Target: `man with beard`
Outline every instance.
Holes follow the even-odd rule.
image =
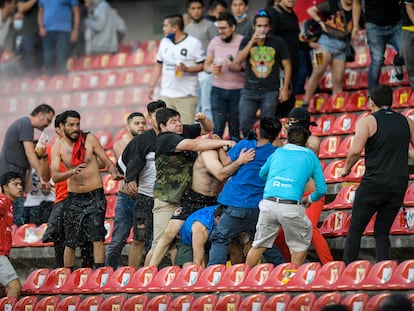
[[[244,83],[245,75],[241,71],[242,67],[232,61],[235,58],[242,40],[243,36],[236,33],[236,20],[230,13],[226,12],[219,15],[216,23],[219,35],[212,40],[208,46],[206,60],[204,66],[204,70],[214,74],[213,85],[211,93],[211,103],[213,119],[215,125],[214,129],[214,133],[222,137],[225,128],[226,120],[229,122],[230,137],[237,142],[240,138],[239,119],[239,108],[240,92]]]
[[[98,139],[92,134],[81,132],[80,127],[80,116],[78,112],[70,110],[65,112],[60,127],[64,134],[63,138],[56,142],[52,151],[52,157],[51,172],[54,182],[68,180],[68,202],[64,212],[65,247],[64,258],[64,266],[73,269],[75,258],[75,248],[85,241],[93,241],[94,253],[95,268],[104,266],[105,256],[104,242],[106,231],[104,225],[106,202],[97,157],[102,160],[114,180],[118,180],[122,178],[115,166],[106,154]],[[62,161],[67,168],[67,172],[60,172],[60,165]]]

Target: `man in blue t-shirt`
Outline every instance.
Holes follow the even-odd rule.
[[[255,239],[246,259],[246,263],[251,266],[256,265],[261,256],[266,249],[272,247],[281,226],[284,230],[286,243],[291,251],[291,262],[300,266],[306,258],[308,248],[311,242],[312,234],[312,224],[306,215],[305,210],[311,203],[319,200],[326,192],[327,188],[320,163],[313,151],[305,146],[310,133],[307,129],[301,126],[292,125],[288,131],[288,144],[273,153],[260,170],[260,176],[266,183],[263,198],[259,204],[260,212],[257,224]],[[310,177],[314,180],[315,190],[308,196],[302,199],[306,185]]]
[[[229,158],[228,161],[235,161],[243,149],[255,149],[255,156],[254,160],[242,165],[236,173],[228,180],[220,194],[217,201],[221,204],[227,206],[211,236],[212,247],[210,251],[209,261],[208,265],[220,264],[224,264],[227,259],[229,243],[241,233],[246,231],[255,232],[255,228],[259,213],[258,204],[263,196],[264,182],[260,179],[259,174],[260,169],[267,159],[276,149],[272,144],[277,137],[281,129],[281,123],[276,117],[264,117],[260,123],[260,129],[255,129],[259,140],[243,140],[236,144],[228,153]],[[284,261],[278,249],[275,248],[265,254],[266,259],[274,264],[278,264]]]

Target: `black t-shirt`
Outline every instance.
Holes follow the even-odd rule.
[[[318,12],[322,15],[327,29],[327,34],[332,37],[342,40],[350,39],[349,38],[352,31],[352,10],[347,11],[343,10],[345,16],[343,16],[340,5],[340,1],[336,0],[328,0],[330,1],[323,2],[317,5]],[[348,33],[348,37],[345,30],[345,25],[347,25]]]
[[[246,79],[245,88],[255,90],[261,89],[266,90],[278,90],[280,86],[279,73],[280,73],[281,61],[285,59],[290,59],[288,49],[284,41],[280,38],[273,35],[268,35],[263,46],[256,45],[251,48],[248,56],[245,61]],[[242,39],[239,50],[243,49],[251,39],[251,36]]]
[[[28,35],[38,34],[38,24],[37,20],[38,12],[38,3],[36,2],[32,7],[31,9],[24,13],[23,25],[22,34],[23,36]],[[29,1],[30,0],[18,0],[17,3],[25,3]]]
[[[366,22],[368,22],[383,26],[387,25],[391,25],[395,24],[401,20],[401,3],[405,1],[397,0],[365,0],[365,16]]]

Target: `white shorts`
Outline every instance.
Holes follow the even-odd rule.
[[[5,286],[15,279],[18,279],[17,273],[16,273],[7,256],[3,255],[0,255],[0,284],[4,286]]]

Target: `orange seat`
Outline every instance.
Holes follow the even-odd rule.
[[[366,306],[369,299],[369,298],[368,294],[360,292],[361,293],[352,293],[343,298],[342,302],[340,303],[342,304],[349,308],[349,310],[364,310]]]
[[[109,67],[112,68],[122,68],[126,66],[127,59],[128,55],[128,53],[124,52],[119,52],[112,55],[109,62]]]
[[[44,297],[37,303],[35,309],[34,307],[34,311],[46,311],[55,310],[57,305],[58,304],[60,300],[59,296],[48,296]]]
[[[81,301],[81,296],[77,295],[73,296],[69,296],[62,299],[57,305],[55,309],[55,311],[62,311],[77,310],[78,307]]]
[[[341,159],[339,160],[335,160],[329,163],[323,171],[326,183],[334,183],[343,182],[345,179],[341,176],[343,169],[345,166],[345,159]]]
[[[95,293],[98,289],[103,287],[107,282],[110,278],[114,271],[112,267],[101,267],[97,269],[88,277],[88,278],[86,282],[81,287],[80,285],[77,291],[77,292],[82,293],[91,293],[89,294]]]
[[[106,244],[110,244],[111,242],[112,236],[114,229],[114,220],[112,219],[106,219],[104,223],[104,226],[106,230],[105,240],[104,243]]]
[[[346,90],[351,90],[358,89],[362,88],[360,76],[361,75],[360,71],[355,70],[353,69],[347,68],[345,71],[344,79],[344,83],[343,83],[345,91]]]
[[[38,289],[37,293],[40,294],[59,294],[60,292],[60,288],[64,285],[72,271],[68,268],[58,268],[49,272],[45,281],[43,285]]]
[[[147,288],[149,292],[164,292],[169,291],[169,286],[177,277],[181,269],[179,266],[167,266],[160,270],[155,276],[153,280],[149,285]]]
[[[203,267],[200,265],[196,264],[192,264],[182,268],[177,277],[168,287],[168,291],[175,292],[183,292],[192,291],[192,285],[194,285],[200,277],[203,271]]]
[[[147,267],[142,267],[137,270],[134,274],[129,283],[124,287],[123,292],[131,293],[135,293],[144,291],[149,285],[153,280],[158,271],[157,267],[151,266],[145,266]]]
[[[236,290],[241,291],[255,291],[260,290],[261,286],[268,280],[270,274],[274,267],[273,264],[269,263],[265,263],[257,265],[251,269],[247,276],[236,288]]]
[[[320,230],[321,234],[326,237],[331,237],[346,236],[349,224],[349,215],[347,211],[342,210],[340,211],[335,211],[328,214],[323,221],[322,226],[321,224]]]
[[[225,273],[227,267],[223,264],[215,264],[217,265],[212,265],[205,268],[201,275],[193,286],[191,286],[192,291],[198,292],[211,291],[213,290],[214,286],[216,286],[223,277]]]
[[[311,98],[309,102],[309,106],[308,109],[310,113],[325,113],[326,111],[329,98],[329,95],[326,93],[315,93]]]
[[[239,309],[239,305],[241,304],[242,298],[239,294],[231,293],[220,297],[217,302],[214,309],[216,311],[238,311]]]
[[[320,136],[331,135],[331,130],[332,126],[335,121],[336,117],[332,114],[328,114],[330,115],[324,115],[319,118],[316,120],[317,126],[311,128],[311,131],[313,135]]]
[[[339,135],[341,135],[354,133],[355,129],[355,127],[356,115],[352,113],[345,113],[343,114],[342,114],[336,118],[334,123],[333,124],[330,132],[335,135],[341,134]]]
[[[12,310],[14,305],[16,304],[17,300],[15,297],[2,297],[4,298],[0,298],[0,310]]]
[[[325,112],[328,113],[339,112],[343,112],[344,110],[345,103],[346,103],[349,97],[349,93],[345,91],[344,91],[333,94],[331,97],[330,96],[327,105],[326,106]]]
[[[320,144],[319,158],[325,159],[326,158],[336,158],[337,156],[337,151],[343,139],[339,136],[328,136],[323,139]]]
[[[250,267],[246,264],[242,263],[240,264],[235,264],[231,266],[231,267],[227,269],[224,275],[217,284],[213,287],[215,290],[224,291],[234,290],[247,276],[250,270]]]
[[[103,296],[99,295],[95,296],[88,296],[81,301],[79,305],[76,309],[78,311],[84,311],[97,310],[101,310],[100,307],[104,299]]]
[[[122,311],[142,311],[146,310],[146,305],[148,304],[149,298],[147,295],[142,294],[140,295],[135,295],[131,297],[129,297],[127,301],[124,303]]]
[[[86,283],[88,279],[92,274],[92,269],[90,268],[79,268],[81,269],[77,269],[70,274],[67,280],[60,288],[60,293],[63,294],[75,294],[80,292],[79,289],[80,288]]]
[[[266,300],[266,296],[265,294],[257,293],[258,294],[253,294],[248,296],[243,299],[237,310],[244,311],[258,310],[262,310],[262,306],[263,306]]]
[[[262,311],[286,310],[291,300],[291,298],[290,294],[286,293],[281,293],[270,296],[267,299],[263,306]]]
[[[389,281],[387,283],[387,289],[394,290],[405,290],[412,289],[414,284],[414,259],[410,259],[402,262],[398,265]]]
[[[323,307],[328,305],[335,304],[340,304],[343,298],[341,294],[337,292],[332,292],[323,295],[317,298],[313,305],[312,310],[313,311],[319,311],[323,309]]]
[[[309,263],[304,263],[299,267],[294,275],[289,282],[285,285],[284,289],[287,291],[300,291],[306,286],[311,286],[316,276],[321,268],[321,264],[318,262],[311,262]]]
[[[177,296],[174,300],[173,299],[169,305],[168,310],[171,311],[175,311],[190,310],[190,308],[194,299],[193,295],[189,294],[185,295],[183,295]]]
[[[375,311],[380,310],[380,307],[383,300],[391,295],[391,293],[387,292],[383,293],[380,293],[376,294],[369,299],[364,310],[365,311]]]
[[[361,283],[367,276],[371,268],[371,263],[367,260],[360,260],[349,263],[345,268],[342,274],[340,279],[336,283],[336,289],[341,290],[355,290],[359,289]]]
[[[349,185],[342,188],[337,194],[335,198],[332,202],[329,203],[324,205],[324,210],[335,209],[344,209],[351,208],[355,197],[355,192],[358,186],[359,185],[355,184],[353,185]]]
[[[316,299],[315,294],[311,293],[303,293],[293,297],[288,306],[287,311],[310,310],[311,310],[314,303]]]
[[[368,90],[357,90],[351,94],[345,104],[344,109],[343,111],[350,112],[360,111],[369,110],[368,103]]]
[[[393,93],[393,101],[392,108],[396,109],[410,107],[410,103],[409,100],[413,92],[411,88],[412,87],[400,87],[396,89],[395,89]]]
[[[127,286],[131,279],[132,275],[134,275],[136,271],[135,268],[127,266],[123,266],[125,267],[120,267],[113,273],[108,281],[99,291],[99,292],[110,293],[122,292],[123,288],[127,287]]]
[[[126,297],[123,295],[113,295],[115,296],[111,296],[105,299],[100,306],[100,311],[120,311],[124,310],[123,307],[124,304],[126,300]]]
[[[35,270],[31,272],[22,286],[22,294],[26,295],[35,294],[37,293],[39,288],[42,287],[50,271],[48,268],[41,268]]]
[[[194,300],[191,307],[191,311],[211,311],[215,310],[215,306],[217,302],[218,298],[218,296],[213,294],[209,294],[207,295],[203,295]]]
[[[390,260],[385,260],[375,264],[370,270],[366,278],[360,283],[360,288],[364,290],[385,290],[387,287],[387,283],[391,278],[398,265],[396,261]]]
[[[158,295],[154,297],[148,302],[146,306],[145,311],[151,311],[168,310],[170,304],[172,300],[172,298],[170,295],[164,294],[162,295]]]
[[[119,182],[112,179],[112,177],[110,174],[106,174],[108,175],[103,176],[103,183],[104,191],[106,195],[116,195],[118,192],[118,186]]]
[[[348,182],[360,182],[365,172],[365,159],[361,158],[363,159],[360,159],[355,163],[351,169],[351,173],[344,177],[344,180]]]
[[[106,198],[106,203],[107,201],[106,207],[105,218],[114,218],[115,216],[115,210],[117,199],[117,195],[107,195]]]
[[[35,296],[27,296],[23,297],[20,297],[13,307],[13,311],[25,311],[32,310],[35,308],[38,301],[38,298]],[[0,309],[1,310],[8,310],[7,308],[3,308],[5,309]],[[12,310],[11,307],[9,310]]]
[[[286,283],[288,283],[291,278],[296,272],[297,268],[296,265],[290,262],[286,262],[288,263],[283,263],[276,266],[271,272],[269,276],[266,281],[261,286],[259,290],[267,292],[271,292],[284,291]]]
[[[335,287],[335,284],[339,279],[345,268],[345,263],[342,261],[332,261],[323,265],[319,271],[313,282],[304,286],[303,290],[320,291],[328,291]]]

